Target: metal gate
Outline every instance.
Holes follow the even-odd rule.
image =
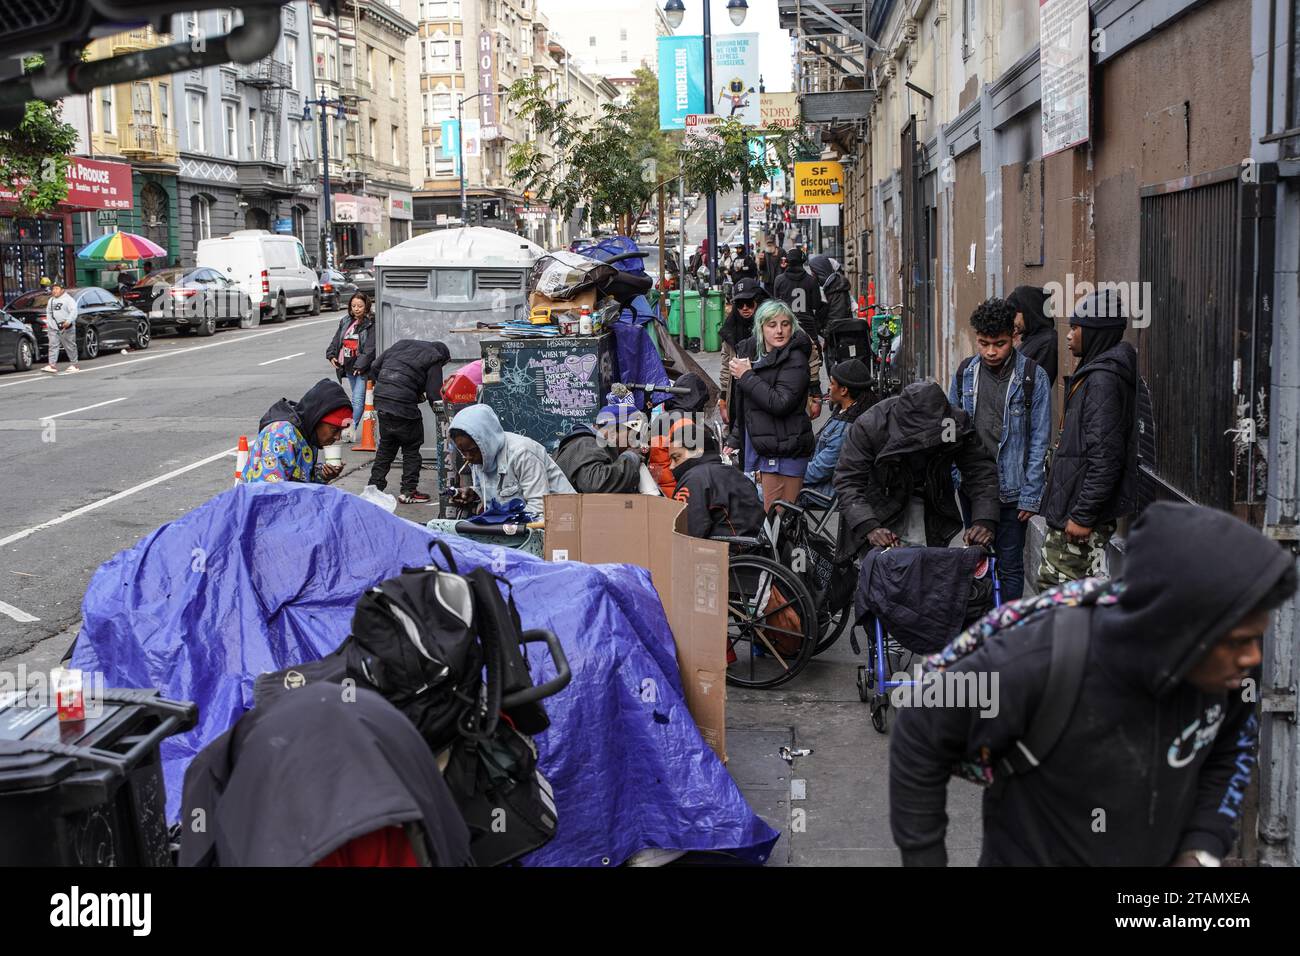
[[[1182,499],[1234,512],[1260,525],[1266,490],[1266,462],[1273,255],[1272,182],[1246,182],[1241,167],[1229,168],[1141,189],[1140,268],[1140,297],[1145,310],[1136,335],[1140,372],[1150,391],[1150,419],[1139,422],[1141,500]],[[1272,178],[1273,170],[1256,171],[1253,180]]]

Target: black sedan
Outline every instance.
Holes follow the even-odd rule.
[[[148,347],[152,334],[150,319],[143,311],[120,301],[111,293],[99,287],[66,288],[78,305],[76,328],[78,359],[95,359],[105,348],[127,348],[144,349]],[[49,291],[33,291],[20,296],[9,305],[8,312],[26,325],[35,338],[39,359],[46,359],[47,335],[44,324],[46,308],[50,295]]]
[[[237,325],[243,328],[250,328],[260,324],[260,312],[254,308],[250,297],[240,286],[215,269],[201,267],[194,269],[167,269],[151,274],[123,294],[123,301],[148,313],[155,332],[173,329],[182,334],[194,332],[201,336],[213,335],[219,325]]]
[[[0,309],[0,365],[12,365],[15,371],[27,371],[33,366],[39,353],[38,337],[25,322]]]
[[[349,280],[343,273],[336,270],[320,269],[318,275],[321,291],[322,308],[328,310],[345,309],[351,297],[358,289],[357,285]],[[372,292],[373,296],[373,278],[372,281]]]
[[[356,285],[358,291],[365,293],[373,299],[375,292],[375,282],[374,255],[354,255],[347,257],[344,261],[342,269],[348,280]]]

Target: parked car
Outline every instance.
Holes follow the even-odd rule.
[[[346,258],[343,264],[342,271],[349,281],[356,286],[356,291],[360,291],[368,295],[373,299],[375,295],[375,257],[371,255],[354,255]]]
[[[722,222],[729,224],[736,223],[740,218],[740,211],[738,207],[731,207],[723,212],[721,218]]]
[[[320,283],[323,309],[336,310],[345,308],[347,303],[355,292],[359,291],[357,285],[349,280],[346,275],[337,270],[322,269],[317,272]],[[371,291],[373,296],[373,279]]]
[[[651,236],[657,234],[658,229],[657,222],[648,219],[644,219],[637,224],[635,233],[639,236]]]
[[[138,307],[148,313],[155,334],[173,330],[181,334],[195,332],[201,336],[211,336],[220,325],[236,324],[243,328],[256,327],[260,321],[260,311],[254,307],[251,298],[239,284],[227,278],[215,269],[202,267],[195,269],[169,269],[154,273],[123,294],[124,303]]]
[[[197,266],[213,269],[242,287],[249,296],[261,319],[284,321],[293,308],[319,315],[321,308],[320,282],[310,265],[303,245],[295,236],[273,234],[266,230],[238,230],[226,236],[201,240],[197,247]]]
[[[21,372],[29,370],[35,362],[39,353],[40,342],[44,341],[44,332],[41,340],[26,322],[0,309],[0,364],[11,364],[15,371]]]
[[[123,303],[107,290],[95,286],[65,289],[77,302],[76,334],[79,359],[93,360],[106,348],[147,348],[153,335],[149,316],[139,309]],[[46,309],[50,294],[46,291],[33,291],[20,296],[8,305],[9,314],[25,323],[35,338],[38,352],[37,359],[47,360],[47,335],[44,324]]]

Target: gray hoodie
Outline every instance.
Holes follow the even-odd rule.
[[[51,295],[47,303],[45,324],[47,329],[55,329],[72,325],[78,313],[78,307],[75,298],[66,291],[58,297]]]

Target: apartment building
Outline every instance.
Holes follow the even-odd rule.
[[[82,241],[116,228],[141,233],[168,251],[167,261],[192,266],[198,240],[242,228],[263,228],[298,235],[310,249],[317,231],[315,188],[303,178],[297,162],[305,156],[297,115],[301,115],[303,91],[309,87],[309,25],[306,2],[282,8],[282,34],[276,52],[249,66],[229,64],[96,89],[82,106],[92,157],[123,158],[133,166],[134,208],[81,221],[77,230]],[[226,34],[243,19],[239,10],[220,9],[173,16],[170,34],[160,34],[146,27],[91,42],[87,56],[96,59],[191,39],[194,43]]]
[[[596,0],[542,0],[541,5],[560,43],[566,46],[580,69],[589,74],[614,80],[630,80],[637,69],[643,66],[657,72],[657,39],[672,32],[664,16],[662,0],[625,0],[619,3]]]
[[[319,5],[313,4],[313,45],[312,74],[315,100],[325,100],[327,105],[311,110],[317,140],[322,136],[329,155],[330,215],[336,262],[352,255],[372,255],[410,237],[413,209],[410,151],[408,41],[417,35],[417,25],[402,14],[399,5],[368,0],[341,3],[336,17],[326,17]]]
[[[555,86],[561,99],[572,94],[590,115],[619,94],[616,87],[578,71],[562,44],[555,42],[546,16],[539,11],[536,0],[403,0],[405,13],[418,21],[418,31],[407,57],[409,83],[420,99],[408,106],[409,126],[421,131],[417,146],[412,135],[411,168],[423,175],[423,188],[416,188],[414,229],[416,233],[461,224],[461,155],[463,151],[466,223],[509,229],[547,246],[567,241],[567,226],[557,214],[514,186],[507,171],[509,149],[517,143],[535,141],[531,124],[521,121],[505,94],[517,80],[534,75],[544,87]]]

